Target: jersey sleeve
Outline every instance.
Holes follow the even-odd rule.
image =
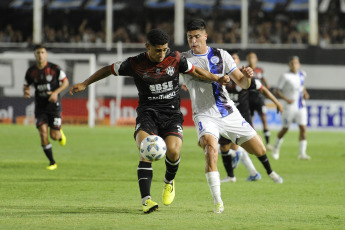
[[[195,67],[194,66],[194,65],[183,56],[182,55],[180,59],[179,72],[182,73],[187,73],[187,74],[193,71]]]
[[[29,86],[32,84],[32,79],[30,77],[30,73],[28,70],[25,75],[24,81],[24,85]]]
[[[250,87],[247,89],[252,89],[254,90],[261,91],[263,87],[262,83],[260,81],[256,79],[254,79],[252,78]]]
[[[222,50],[223,56],[223,57],[225,72],[227,75],[232,73],[237,67],[235,62],[231,56],[227,51]]]
[[[112,74],[116,76],[120,75],[125,76],[133,76],[132,71],[132,69],[130,63],[130,58],[129,58],[124,61],[120,61],[116,62],[111,65],[111,70]]]
[[[62,82],[67,78],[66,73],[62,70],[60,70],[60,73],[58,79],[61,83]]]
[[[284,74],[282,75],[281,75],[278,81],[277,88],[280,90],[282,90],[284,86],[286,81],[285,74]]]

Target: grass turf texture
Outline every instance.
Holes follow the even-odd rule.
[[[162,204],[161,197],[165,167],[164,160],[153,163],[154,173],[151,191],[152,199],[160,204],[159,210],[150,214],[142,214],[136,172],[139,154],[132,136],[133,128],[99,127],[95,128],[64,126],[64,131],[68,139],[66,147],[61,147],[57,142],[53,142],[53,152],[59,167],[56,171],[48,171],[44,168],[49,164],[40,146],[38,133],[34,126],[0,125],[0,229],[192,229],[343,229],[345,224],[345,166],[344,132],[308,132],[308,152],[312,157],[311,161],[297,161],[298,149],[297,133],[293,131],[288,133],[282,146],[280,161],[275,161],[270,157],[272,166],[284,179],[284,184],[275,184],[269,179],[259,161],[252,156],[252,160],[263,177],[260,182],[246,182],[247,172],[242,164],[234,171],[238,182],[234,184],[226,183],[221,187],[225,210],[223,214],[212,214],[213,203],[204,173],[204,157],[201,149],[196,146],[196,134],[194,128],[185,128],[181,162],[176,181],[176,198],[172,205],[167,207]],[[218,164],[222,178],[226,175],[220,159]],[[272,132],[272,143],[276,133]]]

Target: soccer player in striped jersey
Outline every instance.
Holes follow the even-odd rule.
[[[280,155],[280,147],[283,141],[283,137],[287,132],[289,128],[290,124],[294,122],[298,124],[299,128],[299,154],[298,158],[304,160],[308,160],[312,158],[306,153],[307,145],[306,133],[307,117],[307,113],[305,101],[307,99],[309,99],[309,95],[304,85],[304,82],[306,77],[306,73],[300,69],[300,62],[298,56],[293,56],[289,58],[289,66],[290,70],[282,75],[279,79],[278,84],[276,91],[277,95],[283,100],[284,111],[282,115],[282,128],[278,134],[272,153],[274,159],[278,160]]]
[[[50,163],[46,168],[48,170],[53,170],[57,169],[57,164],[53,158],[52,145],[49,140],[49,135],[54,140],[58,140],[62,146],[66,146],[66,137],[61,128],[62,121],[61,116],[62,105],[61,104],[61,92],[68,87],[69,82],[64,71],[59,68],[56,64],[47,61],[47,48],[42,44],[34,46],[34,54],[36,61],[35,65],[31,66],[26,72],[23,91],[24,91],[24,98],[31,98],[31,85],[35,86],[35,110],[36,126],[39,132],[41,140],[41,144],[44,152]],[[48,126],[50,130],[48,135]]]
[[[206,163],[205,170],[205,174],[214,202],[214,213],[222,213],[224,210],[224,205],[221,198],[220,183],[220,177],[217,166],[218,152],[218,139],[222,136],[243,147],[248,152],[257,156],[265,164],[269,164],[265,147],[260,137],[247,121],[244,119],[230,98],[224,86],[217,83],[195,79],[188,74],[184,74],[184,81],[191,97],[193,113],[193,118],[198,136],[198,142],[204,151]],[[240,70],[228,52],[224,50],[206,46],[206,42],[207,38],[206,25],[202,19],[193,19],[187,23],[187,39],[191,50],[181,54],[194,65],[202,67],[214,74],[221,76],[228,74],[235,83],[242,88],[247,89],[250,85],[251,79],[253,72],[251,68],[244,67]],[[279,175],[272,171],[271,172],[277,179],[282,181]]]
[[[74,85],[70,90],[70,94],[84,90],[88,85],[107,77],[112,74],[116,76],[120,75],[133,77],[138,91],[139,100],[139,104],[137,108],[137,115],[136,124],[134,135],[138,149],[143,139],[150,135],[160,135],[165,141],[167,146],[166,159],[165,158],[166,169],[162,199],[164,205],[169,205],[173,202],[175,195],[175,177],[179,167],[183,133],[182,125],[183,121],[183,116],[180,110],[179,77],[179,73],[187,73],[192,76],[203,80],[216,81],[220,84],[225,84],[229,82],[229,76],[217,76],[199,67],[193,65],[177,51],[170,51],[168,47],[169,37],[165,31],[158,29],[153,29],[147,34],[146,51],[138,55],[102,68],[97,71],[82,83]],[[152,167],[152,162],[146,160],[142,157],[140,157],[137,173],[140,192],[142,200],[142,208],[144,213],[149,213],[158,209],[158,204],[151,199],[150,191],[153,174]]]

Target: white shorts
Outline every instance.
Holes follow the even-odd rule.
[[[299,125],[303,125],[303,126],[307,125],[307,112],[306,107],[299,109],[294,106],[295,107],[290,106],[286,106],[285,108],[284,106],[284,111],[282,115],[282,124],[284,128],[288,128],[289,127],[291,123],[296,123]]]
[[[235,106],[233,107],[234,111],[229,115],[225,117],[212,117],[199,114],[194,116],[193,118],[198,136],[198,141],[203,136],[207,134],[213,135],[217,140],[222,136],[230,140],[234,143],[240,145],[257,135],[256,131],[252,127],[242,116]]]

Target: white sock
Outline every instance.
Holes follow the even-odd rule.
[[[211,171],[213,172],[208,172],[205,174],[207,181],[208,184],[211,192],[212,198],[213,196],[214,202],[215,204],[222,203],[220,185],[221,184],[220,179],[220,175],[218,171]]]
[[[236,150],[230,149],[229,150],[228,154],[232,156],[232,157],[236,157]]]
[[[142,204],[144,205],[146,200],[149,199],[151,199],[151,196],[144,196],[146,197],[142,198]]]
[[[241,146],[238,150],[242,151],[242,155],[241,160],[242,164],[245,166],[248,171],[250,175],[251,176],[255,176],[257,173],[257,171],[250,158],[247,152],[246,152]]]
[[[280,139],[277,137],[274,147],[274,148],[279,150],[281,145],[283,142],[283,138]]]
[[[299,142],[299,146],[300,154],[301,156],[305,156],[306,155],[307,141],[308,140],[302,140]]]

